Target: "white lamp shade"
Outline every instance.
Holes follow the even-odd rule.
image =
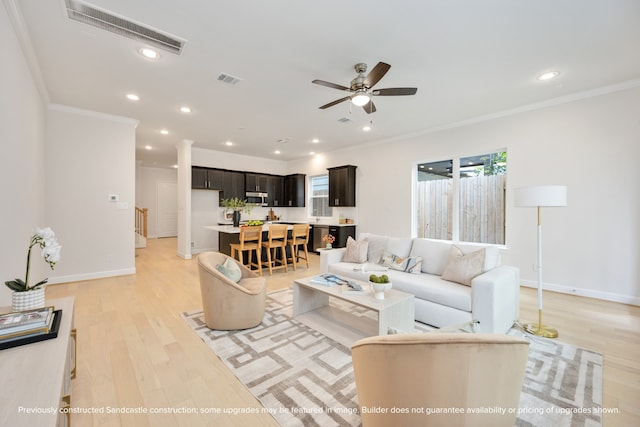
[[[351,99],[352,103],[357,106],[363,106],[370,102],[370,98],[366,93],[362,92],[357,92]]]
[[[567,186],[549,185],[547,186],[537,186],[516,188],[514,192],[514,205],[517,207],[561,207],[567,205]]]

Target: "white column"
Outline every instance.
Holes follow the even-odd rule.
[[[192,140],[184,140],[176,144],[178,164],[177,178],[178,230],[177,255],[185,259],[191,259],[192,255],[191,250],[191,158],[191,152]]]

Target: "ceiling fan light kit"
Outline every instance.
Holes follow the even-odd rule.
[[[417,88],[389,88],[372,90],[373,86],[381,80],[391,67],[388,63],[380,62],[365,76],[367,65],[364,63],[357,63],[354,67],[358,75],[350,82],[350,86],[348,87],[316,79],[312,81],[312,83],[348,92],[352,94],[318,107],[323,110],[348,100],[353,104],[363,108],[368,115],[375,112],[376,108],[372,100],[372,96],[400,96],[413,95],[417,92]]]
[[[370,102],[370,98],[368,94],[363,91],[359,91],[361,92],[357,92],[351,99],[351,102],[355,105],[361,107],[365,105],[369,102]]]

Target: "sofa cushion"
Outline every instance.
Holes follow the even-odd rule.
[[[485,253],[485,248],[467,254],[463,254],[461,249],[453,245],[450,250],[448,262],[442,275],[442,279],[462,284],[467,286],[471,286],[471,280],[483,272]]]
[[[485,249],[485,255],[484,259],[483,272],[488,271],[500,266],[500,255],[499,248],[494,245],[489,245],[469,243],[456,243],[455,245],[460,248],[463,254],[469,254],[480,249]]]
[[[455,283],[446,281],[435,275],[423,274],[408,274],[404,272],[389,269],[386,273],[392,283],[392,288],[415,295],[416,298],[433,302],[434,303],[464,311],[471,312],[472,307],[471,296],[471,292],[472,288]],[[367,281],[369,273],[362,273],[360,266],[352,263],[338,262],[329,265],[329,272],[342,277],[346,277],[358,280]]]
[[[385,251],[404,258],[410,255],[413,239],[411,238],[400,238],[377,235],[370,233],[361,233],[358,239],[367,238],[369,242],[368,255],[367,261],[373,263],[380,264],[382,255]]]
[[[365,237],[360,239],[356,241],[350,236],[349,236],[346,243],[346,249],[343,255],[342,261],[344,262],[363,263],[367,261],[368,243],[368,239]]]
[[[423,238],[415,238],[412,247],[410,255],[412,257],[421,256],[423,260],[422,269],[423,272],[440,276],[442,275],[447,264],[449,257],[450,249],[453,243],[449,241],[438,240]],[[500,255],[498,246],[469,243],[454,243],[461,250],[464,255],[485,248],[485,255],[483,268],[483,272],[488,271],[500,266]]]
[[[472,308],[472,288],[455,283],[446,281],[437,276],[422,273],[420,274],[409,274],[393,270],[389,270],[388,275],[392,283],[392,288],[412,294],[418,299],[430,301],[434,303],[464,311],[471,312]]]
[[[410,255],[412,257],[420,256],[423,260],[422,267],[422,271],[425,273],[441,276],[446,266],[450,250],[452,243],[448,241],[444,241],[424,238],[416,238],[414,240]]]
[[[216,269],[222,273],[226,277],[230,280],[237,283],[241,279],[242,275],[240,268],[236,262],[231,258],[227,258],[223,264],[217,264]]]
[[[369,233],[361,233],[358,240],[365,238],[368,240],[368,246],[367,261],[371,263],[380,264],[381,257],[386,248],[387,242],[389,238],[386,236],[382,236]]]
[[[422,265],[422,258],[418,256],[419,257],[401,257],[390,253],[385,251],[381,259],[381,265],[395,270],[402,271],[414,274],[420,274]]]

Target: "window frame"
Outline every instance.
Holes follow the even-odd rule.
[[[328,181],[329,177],[328,173],[322,174],[310,176],[308,182],[309,182],[308,193],[309,194],[308,203],[309,208],[308,213],[309,217],[322,218],[331,218],[333,215],[332,208],[329,204],[329,185]],[[326,178],[326,194],[319,195],[315,195],[314,190],[314,180],[318,179],[321,178]],[[327,215],[317,215],[314,211],[315,207],[314,200],[324,200],[322,211]]]
[[[506,232],[507,215],[506,204],[506,194],[504,202],[503,209],[504,220],[503,224],[504,230],[503,243],[488,243],[465,241],[460,241],[461,221],[460,217],[461,201],[460,181],[461,179],[461,160],[470,157],[476,157],[494,153],[506,152],[506,162],[504,175],[508,175],[508,151],[505,147],[491,150],[483,150],[477,154],[442,155],[435,160],[418,161],[413,164],[412,177],[412,234],[415,238],[420,235],[418,228],[420,223],[418,216],[418,175],[419,165],[423,164],[445,162],[451,160],[452,186],[451,193],[451,239],[436,239],[445,241],[496,246],[502,248],[506,248],[507,237]],[[505,183],[505,193],[506,191],[506,181]]]

